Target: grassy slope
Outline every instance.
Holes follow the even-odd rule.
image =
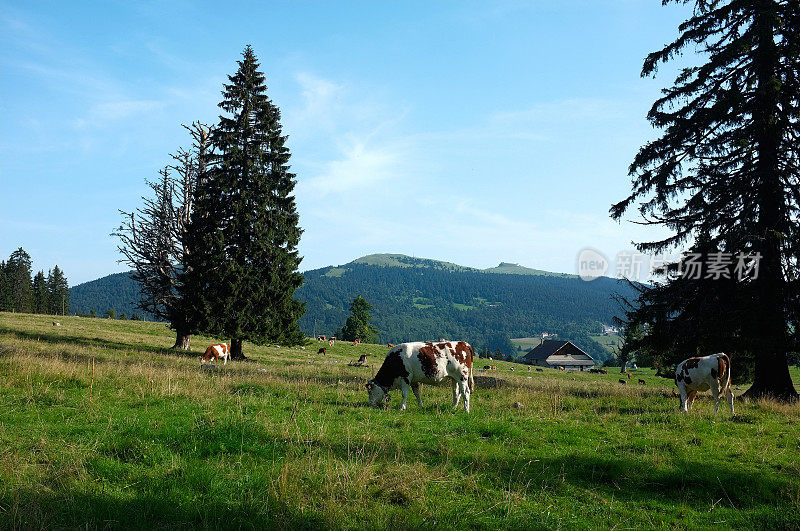
[[[252,363],[229,363],[215,374],[200,371],[197,358],[210,339],[195,337],[195,350],[187,357],[166,351],[173,341],[164,325],[63,317],[60,328],[43,316],[0,314],[0,520],[8,527],[326,527],[346,528],[405,527],[690,528],[797,528],[800,524],[800,409],[768,402],[737,405],[736,418],[724,412],[714,417],[708,397],[700,398],[690,416],[677,413],[677,400],[669,396],[670,383],[639,370],[633,379],[644,378],[648,385],[619,385],[618,376],[510,371],[511,364],[496,362],[503,387],[477,389],[471,415],[449,410],[449,388],[424,388],[424,409],[412,402],[406,412],[367,409],[363,381],[375,368],[349,368],[346,363],[366,351],[374,365],[387,349],[377,345],[335,345],[326,357],[316,355],[316,344],[303,350],[245,345]],[[92,385],[90,359],[96,360]]]

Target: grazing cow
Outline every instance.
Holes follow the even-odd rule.
[[[485,371],[490,370],[493,368],[489,365],[484,365],[483,370]]]
[[[541,368],[536,368],[536,372],[543,372],[543,369]]]
[[[353,341],[352,345],[354,346],[359,344],[360,342],[361,341],[357,339]]]
[[[638,379],[638,383],[642,385],[645,385],[646,383],[644,379]]]
[[[320,347],[317,353],[318,355],[320,354],[325,355],[326,353],[326,348],[324,347]]]
[[[224,360],[224,364],[226,364],[230,353],[230,349],[228,343],[223,343],[219,344],[213,345],[207,348],[204,354],[201,358],[201,363],[212,362],[220,358]]]
[[[627,384],[627,380],[621,379],[619,379],[619,383],[624,384],[622,385],[626,385]]]
[[[715,413],[719,410],[720,395],[725,394],[730,407],[731,414],[734,414],[733,398],[734,398],[730,383],[730,359],[725,353],[718,353],[703,357],[694,357],[683,361],[676,366],[675,379],[680,396],[681,408],[684,412],[688,412],[694,401],[698,391],[705,391],[711,389],[715,405]]]
[[[414,342],[400,344],[389,351],[382,365],[373,379],[367,382],[366,386],[369,392],[369,404],[374,407],[380,407],[388,402],[388,393],[399,386],[402,396],[401,410],[406,410],[409,387],[413,391],[421,408],[422,404],[419,386],[424,383],[434,385],[442,383],[446,379],[451,379],[453,392],[453,407],[456,408],[463,395],[466,413],[470,411],[470,394],[474,390],[473,367],[473,349],[468,343],[461,341],[436,343]]]
[[[330,346],[334,346],[335,342],[335,340],[336,339],[332,338],[328,341],[329,345]]]
[[[326,341],[326,336],[324,335],[318,335],[317,337],[317,341],[322,342]]]

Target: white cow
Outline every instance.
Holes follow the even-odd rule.
[[[718,353],[703,357],[695,357],[685,360],[676,366],[675,379],[680,395],[681,407],[684,412],[688,412],[694,401],[698,391],[705,391],[711,389],[715,405],[715,413],[719,410],[720,395],[725,394],[732,414],[734,414],[733,397],[730,382],[730,359],[725,353]]]
[[[224,360],[224,364],[226,364],[230,353],[230,349],[228,343],[223,343],[219,344],[213,345],[207,348],[204,354],[201,358],[201,364],[205,362],[211,362],[217,359],[221,358]]]
[[[452,381],[453,395],[453,407],[456,408],[463,395],[466,413],[470,411],[470,395],[474,388],[473,369],[473,349],[468,343],[461,341],[436,343],[414,342],[399,344],[390,350],[375,377],[366,384],[369,394],[369,404],[374,407],[382,407],[388,400],[388,393],[393,389],[400,388],[402,395],[401,411],[406,409],[409,388],[413,390],[420,408],[422,404],[420,392],[420,384],[438,385],[448,378]]]

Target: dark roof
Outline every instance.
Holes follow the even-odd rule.
[[[524,358],[527,361],[541,360],[542,361],[546,359],[568,343],[570,341],[550,340],[544,340],[541,344],[529,351]]]
[[[523,362],[528,363],[533,363],[537,361],[545,361],[551,356],[568,345],[572,348],[566,350],[567,354],[571,349],[573,355],[577,350],[577,353],[583,354],[592,359],[590,356],[569,341],[553,340],[544,340],[541,344],[529,351],[523,359]],[[589,364],[587,363],[579,363],[573,362],[570,364]]]

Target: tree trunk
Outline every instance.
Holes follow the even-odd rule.
[[[756,353],[754,383],[743,397],[754,399],[765,397],[789,400],[798,398],[789,373],[786,353],[789,346],[787,325],[785,281],[782,267],[780,239],[786,232],[787,215],[779,167],[780,124],[778,119],[780,85],[777,81],[778,57],[773,32],[777,17],[771,2],[765,1],[759,7],[754,22],[758,32],[758,45],[755,52],[757,85],[756,100],[757,106],[753,116],[756,132],[757,169],[759,173],[757,238],[755,248],[761,255],[757,278],[753,278],[754,295],[755,327],[749,333],[755,340],[749,347]]]
[[[190,350],[191,335],[178,330],[176,333],[175,343],[172,347],[172,349],[179,350]]]
[[[230,358],[233,360],[244,360],[248,359],[243,355],[242,348],[243,339],[232,339],[231,342]]]

